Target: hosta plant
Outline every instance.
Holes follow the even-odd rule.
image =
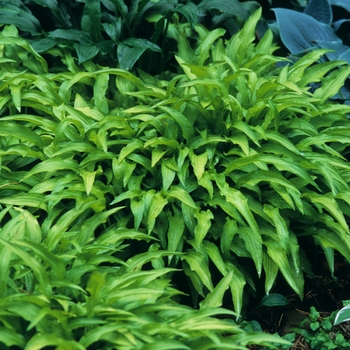
[[[119,229],[143,234],[141,243],[127,238],[123,249],[116,251],[106,242],[97,243],[103,254],[110,253],[111,261],[93,260],[111,270],[117,258],[119,263],[139,253],[149,254],[148,264],[126,262],[135,269],[144,266],[173,280],[177,288],[192,294],[193,303],[204,313],[220,306],[234,307],[237,318],[241,314],[246,292],[253,293],[260,278],[267,294],[271,291],[279,272],[298,295],[303,296],[303,273],[311,271],[305,248],[320,246],[324,250],[332,274],[334,270],[334,249],[350,261],[350,242],[348,233],[349,199],[349,166],[347,162],[350,107],[329,102],[329,98],[338,92],[350,70],[341,60],[316,64],[325,51],[313,51],[294,64],[278,68],[276,63],[285,59],[273,56],[274,47],[270,30],[256,45],[254,30],[261,13],[259,9],[250,18],[239,33],[226,42],[223,29],[208,31],[204,26],[173,22],[168,28],[168,35],[177,41],[178,74],[169,80],[160,80],[140,70],[137,76],[121,69],[101,67],[89,60],[78,68],[68,52],[62,49],[63,62],[71,68],[65,72],[48,69],[46,61],[23,39],[18,39],[14,26],[5,27],[2,36],[0,122],[2,162],[0,202],[4,207],[4,220],[9,219],[14,206],[31,214],[42,230],[41,242],[49,254],[61,254],[63,259],[71,259],[105,234],[117,238]],[[322,84],[313,94],[309,92],[310,83]]]
[[[100,67],[91,62],[86,62],[80,71],[68,50],[60,52],[67,67],[66,71],[58,73],[56,68],[49,65],[25,40],[18,37],[17,29],[13,26],[6,26],[0,35],[1,54],[0,139],[1,172],[0,177],[0,347],[21,348],[28,350],[54,348],[60,350],[91,349],[246,349],[249,344],[267,345],[286,341],[267,334],[246,331],[233,320],[238,316],[232,311],[216,307],[215,292],[207,301],[207,308],[195,309],[182,303],[182,293],[172,286],[172,277],[181,274],[180,264],[176,267],[160,267],[160,261],[179,261],[180,251],[176,247],[170,250],[157,249],[159,243],[164,244],[151,220],[159,219],[150,209],[140,217],[140,206],[150,203],[134,201],[130,210],[129,203],[118,205],[111,204],[127,187],[131,191],[142,184],[154,208],[160,192],[158,169],[151,165],[151,158],[135,153],[136,147],[146,135],[150,136],[156,132],[147,119],[130,119],[124,110],[135,108],[138,98],[130,95],[131,91],[137,92],[134,86],[144,91],[144,99],[150,92],[165,96],[164,82],[158,82],[159,87],[120,69]],[[180,185],[172,189],[175,206],[179,196],[192,205],[190,197]],[[168,215],[174,228],[176,216]]]

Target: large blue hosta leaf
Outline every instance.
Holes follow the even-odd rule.
[[[329,0],[311,0],[305,8],[304,13],[313,17],[320,22],[331,25],[332,21],[332,17],[333,17],[331,5],[330,6]]]
[[[350,1],[348,0],[329,0],[331,5],[333,5],[337,6],[342,7],[348,11],[349,13],[350,11]]]
[[[278,25],[282,42],[293,55],[304,51],[316,45],[316,41],[337,42],[341,42],[340,38],[336,35],[331,27],[324,23],[318,21],[314,18],[306,14],[292,10],[280,8],[275,8],[274,11],[276,15]]]

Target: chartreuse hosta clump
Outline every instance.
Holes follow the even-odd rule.
[[[303,295],[303,272],[311,270],[303,249],[305,243],[321,245],[333,273],[333,251],[337,250],[350,261],[350,242],[347,223],[349,212],[349,166],[345,159],[348,151],[350,107],[327,102],[338,90],[350,71],[340,62],[315,64],[324,51],[312,52],[293,65],[276,68],[276,62],[283,60],[273,56],[272,34],[268,32],[258,44],[254,44],[254,28],[261,14],[258,10],[246,23],[243,30],[226,42],[220,29],[210,32],[200,25],[194,27],[196,36],[189,25],[170,22],[168,32],[178,43],[179,74],[165,82],[140,71],[138,76],[122,70],[97,66],[91,61],[78,66],[63,46],[50,53],[61,59],[66,68],[51,67],[22,39],[18,38],[14,26],[5,27],[1,35],[0,135],[1,149],[0,199],[2,228],[0,232],[1,246],[1,339],[7,346],[16,345],[36,349],[51,345],[61,349],[99,348],[104,349],[193,349],[242,348],[249,343],[268,344],[271,336],[245,333],[233,323],[208,316],[230,313],[226,318],[238,317],[242,310],[244,291],[254,291],[256,275],[265,280],[266,293],[270,292],[279,271],[297,294]],[[190,281],[191,294],[199,310],[182,306],[182,295],[169,285],[172,277],[181,290],[186,279]],[[308,92],[308,85],[318,81],[322,85],[312,94]],[[236,315],[219,308],[227,294],[224,306],[233,307]],[[198,40],[195,47],[190,46],[189,35]]]
[[[181,303],[182,293],[172,287],[171,276],[181,274],[180,244],[189,246],[190,234],[182,218],[182,211],[187,211],[186,218],[196,209],[193,221],[205,216],[199,209],[201,203],[192,195],[187,183],[193,180],[188,167],[189,155],[187,143],[178,129],[187,119],[177,108],[182,107],[181,98],[174,91],[179,88],[177,82],[159,82],[146,76],[142,79],[119,69],[98,67],[90,62],[79,68],[64,47],[53,52],[55,59],[60,58],[66,67],[51,67],[18,35],[15,26],[5,26],[0,36],[1,53],[0,140],[1,169],[0,178],[0,346],[23,348],[27,350],[54,348],[59,350],[80,349],[246,349],[249,344],[269,345],[284,341],[268,334],[247,332],[232,320],[238,315],[230,310],[218,308],[226,282],[220,282],[215,292],[210,294],[202,308],[197,310]],[[192,266],[201,254],[198,250],[183,255],[183,261]],[[163,260],[171,262],[168,266],[159,266]],[[205,279],[213,286],[209,272]],[[121,195],[125,196],[123,203],[117,204]],[[225,279],[236,277],[229,271]],[[184,129],[185,137],[193,131]],[[198,274],[199,283],[204,276]]]

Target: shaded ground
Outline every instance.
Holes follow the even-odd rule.
[[[295,294],[287,294],[282,290],[275,290],[274,292],[286,296],[291,305],[280,307],[263,307],[255,311],[249,318],[258,321],[262,327],[263,331],[274,334],[276,332],[282,336],[286,334],[293,333],[293,328],[300,327],[300,323],[308,317],[311,308],[313,305],[320,314],[320,322],[334,311],[341,309],[343,307],[342,300],[350,300],[350,265],[340,261],[336,263],[334,280],[330,275],[326,261],[319,261],[314,264],[314,276],[305,276],[305,296],[303,301]],[[339,331],[346,339],[350,340],[350,322],[339,324],[330,331],[330,338]],[[302,335],[297,336],[294,345],[291,349],[312,349]],[[258,347],[251,347],[252,350],[261,349]],[[308,325],[304,325],[305,329],[309,329]]]

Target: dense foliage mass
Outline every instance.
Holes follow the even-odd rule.
[[[280,338],[252,330],[252,326],[241,324],[250,295],[256,296],[261,287],[268,296],[280,275],[299,296],[303,297],[304,274],[313,272],[306,249],[321,247],[333,275],[335,250],[350,262],[349,218],[350,214],[349,118],[350,107],[330,100],[344,84],[350,72],[350,67],[343,60],[323,60],[326,50],[313,50],[294,62],[274,54],[276,47],[271,29],[256,41],[256,29],[262,13],[255,3],[232,3],[233,8],[242,10],[240,20],[231,21],[218,11],[213,18],[225,27],[206,28],[194,15],[200,10],[210,13],[224,9],[224,2],[217,1],[215,7],[205,0],[199,4],[158,1],[143,3],[129,12],[123,1],[101,1],[107,12],[101,12],[100,0],[76,4],[83,12],[80,28],[52,29],[46,39],[42,28],[22,27],[36,21],[18,1],[6,7],[7,11],[22,11],[28,22],[5,24],[1,30],[0,137],[1,148],[0,199],[0,305],[0,341],[8,347],[14,346],[31,350],[52,346],[58,349],[245,349],[250,344],[271,345],[286,342]],[[150,24],[154,23],[165,46],[161,49],[152,38],[130,38],[146,16]],[[163,52],[161,69],[171,67],[154,75],[155,67],[141,55],[151,50]],[[48,9],[68,27],[72,23],[60,6],[68,8],[68,2],[57,3],[53,1]],[[86,33],[97,42],[72,44],[73,34],[81,39]],[[105,41],[117,49],[116,57],[108,56],[113,50],[103,51]],[[117,10],[124,15],[115,22],[106,14]],[[234,25],[243,27],[235,35],[226,37]],[[32,35],[20,35],[15,25]],[[100,19],[96,28],[87,20]],[[123,68],[132,68],[136,64],[140,68],[131,72]],[[165,11],[165,2],[173,5]],[[41,1],[27,1],[41,6]]]

